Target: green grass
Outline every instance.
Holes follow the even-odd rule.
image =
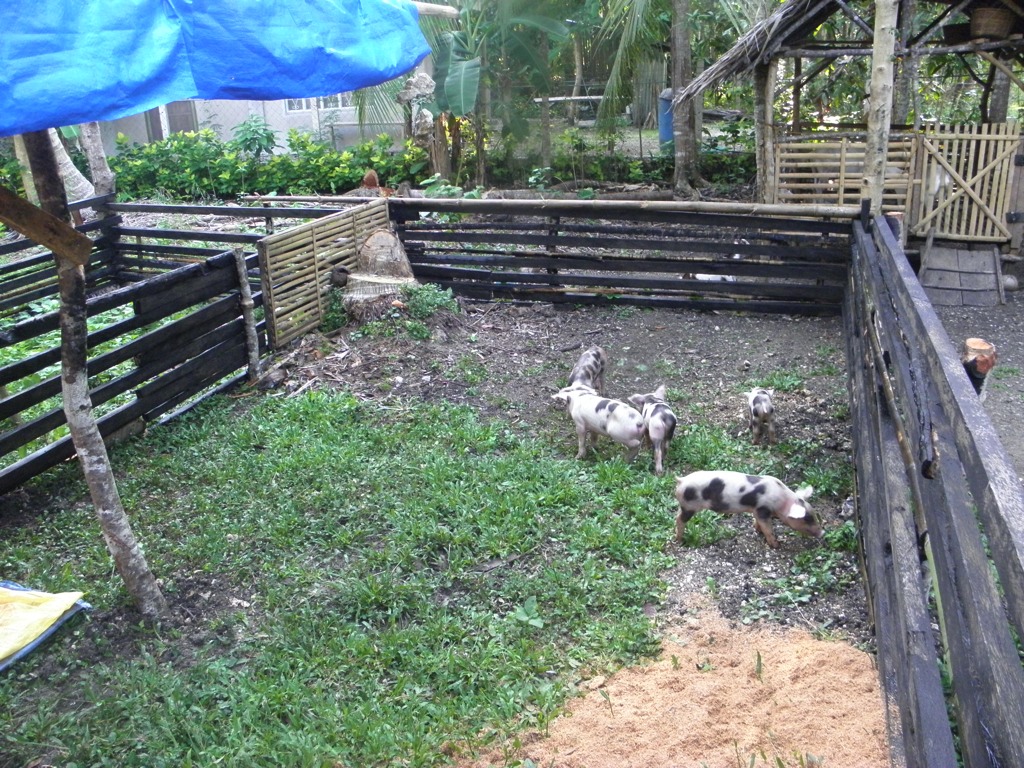
[[[191,597],[191,625],[149,629],[120,618],[128,599],[103,544],[77,465],[67,464],[29,486],[45,507],[30,523],[6,529],[0,545],[0,571],[5,577],[47,591],[83,590],[96,609],[90,627],[78,620],[0,679],[0,753],[19,766],[48,753],[60,765],[174,766],[191,765],[443,765],[446,744],[477,743],[529,728],[545,729],[581,680],[656,653],[657,637],[643,606],[662,602],[665,586],[658,574],[676,563],[664,547],[672,535],[674,475],[710,467],[774,474],[793,484],[817,471],[818,493],[846,494],[850,481],[847,465],[808,444],[783,442],[767,452],[708,424],[689,423],[676,434],[666,478],[622,461],[622,448],[604,440],[585,461],[575,461],[565,419],[550,430],[483,420],[472,408],[389,400],[386,406],[342,393],[309,392],[299,397],[214,398],[173,424],[116,448],[112,457],[125,507],[172,604],[190,594],[212,594],[211,602]],[[824,548],[813,548],[772,591],[793,598],[752,607],[768,618],[812,589],[836,589],[844,577],[829,558],[849,545],[849,535],[830,532]],[[727,518],[705,512],[689,522],[684,546],[705,546],[735,533]],[[480,364],[466,355],[456,375],[470,384]]]
[[[671,528],[670,481],[633,470],[618,459],[593,464],[568,460],[502,422],[484,423],[467,407],[413,405],[384,408],[344,395],[309,394],[295,399],[265,398],[246,406],[222,399],[113,453],[120,490],[153,569],[171,600],[200,580],[237,601],[216,614],[197,617],[189,632],[103,625],[63,629],[46,649],[23,661],[0,682],[1,752],[19,765],[52,750],[62,765],[275,765],[287,754],[287,765],[441,765],[446,742],[477,739],[489,729],[543,728],[559,711],[579,676],[617,667],[657,651],[656,640],[642,605],[663,598],[658,573],[671,563],[663,548]],[[6,531],[0,554],[4,576],[49,591],[81,589],[97,609],[96,623],[127,600],[110,563],[73,465],[40,484],[53,497],[38,523]],[[75,649],[86,636],[124,635],[129,640],[98,659],[78,660]]]

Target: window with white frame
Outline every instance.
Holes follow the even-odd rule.
[[[346,107],[351,105],[351,92],[346,92],[330,96],[310,98],[286,99],[286,113],[318,111]]]

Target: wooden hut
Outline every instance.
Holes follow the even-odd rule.
[[[903,220],[903,236],[908,250],[942,285],[928,286],[932,295],[947,303],[992,303],[1001,300],[1003,262],[1019,260],[1024,221],[1024,186],[1016,159],[1021,155],[1018,125],[1004,120],[976,125],[893,124],[890,128],[882,207]],[[721,81],[754,72],[758,202],[804,204],[855,204],[865,196],[864,163],[867,136],[865,123],[837,123],[810,125],[801,121],[801,104],[812,80],[832,71],[837,60],[873,56],[873,19],[847,0],[788,0],[772,15],[754,26],[721,58],[676,94],[676,99],[691,99]],[[1007,107],[998,97],[1012,85],[1024,90],[1024,80],[1013,70],[1024,54],[1024,8],[1011,0],[945,0],[917,5],[931,20],[916,32],[902,21],[913,14],[914,2],[899,0],[900,19],[895,46],[897,115],[906,114],[914,93],[915,66],[924,57],[948,53],[967,58],[976,72],[984,68],[982,103],[990,117],[1001,117]],[[792,117],[784,124],[774,110],[781,66],[786,66]],[[838,13],[850,19],[853,39],[830,39],[823,24]],[[972,288],[955,275],[960,272],[988,275],[974,280],[979,296],[966,295]],[[945,288],[960,289],[943,295]]]

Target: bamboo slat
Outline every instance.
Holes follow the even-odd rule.
[[[263,290],[267,304],[267,328],[271,347],[275,349],[319,324],[323,311],[321,301],[329,285],[331,271],[339,264],[351,268],[355,263],[359,247],[373,231],[391,226],[386,198],[381,198],[262,238],[258,244]]]
[[[1020,137],[1016,122],[998,124],[935,126],[922,132],[918,138],[920,150],[919,175],[920,180],[912,207],[913,217],[907,220],[910,232],[917,236],[963,241],[1007,243],[1012,235],[1005,221],[1011,198],[1008,193],[1014,157],[1020,147]]]

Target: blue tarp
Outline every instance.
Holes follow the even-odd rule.
[[[403,0],[97,0],[1,0],[0,5],[0,136],[97,120],[112,120],[186,98],[267,100],[324,96],[382,83],[411,69],[430,52],[419,28],[415,6]]]

